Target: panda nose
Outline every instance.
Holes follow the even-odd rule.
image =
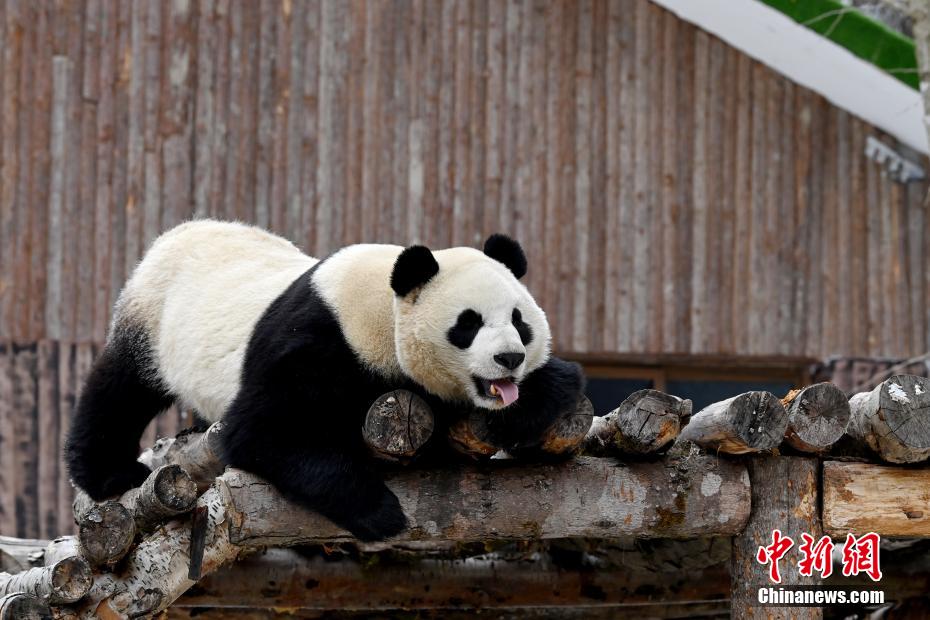
[[[494,360],[502,366],[510,370],[514,370],[522,363],[525,358],[525,354],[517,352],[518,353],[502,353],[494,355]]]

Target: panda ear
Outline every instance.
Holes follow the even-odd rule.
[[[394,265],[391,276],[391,286],[397,296],[404,297],[414,290],[426,284],[439,270],[439,266],[431,251],[425,246],[415,245],[405,248],[398,257]]]
[[[514,275],[518,279],[522,278],[527,272],[527,261],[524,253],[519,243],[507,236],[502,234],[493,234],[486,241],[484,245],[484,252],[487,256],[504,264]]]

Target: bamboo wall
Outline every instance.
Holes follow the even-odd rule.
[[[0,5],[0,338],[5,344],[0,369],[0,533],[52,535],[61,532],[69,494],[54,458],[80,380],[105,335],[111,305],[133,264],[156,234],[190,217],[236,218],[272,228],[318,256],[353,241],[477,245],[490,232],[505,231],[521,239],[531,260],[528,284],[550,316],[558,350],[568,354],[850,355],[904,357],[928,348],[929,247],[922,184],[898,185],[862,156],[866,137],[880,132],[645,0],[529,1],[236,1],[4,0]],[[167,433],[178,425],[176,414],[160,429]]]

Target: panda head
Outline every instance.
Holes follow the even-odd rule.
[[[391,285],[394,292],[395,349],[399,363],[405,374],[435,395],[446,400],[467,401],[484,409],[502,409],[519,399],[519,383],[531,372],[545,363],[549,357],[551,337],[545,314],[519,279],[526,273],[527,263],[523,251],[517,242],[503,235],[493,235],[485,242],[484,251],[460,247],[433,252],[423,246],[411,246],[402,251],[392,268]]]

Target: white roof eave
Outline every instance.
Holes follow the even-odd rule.
[[[831,102],[890,134],[907,145],[925,154],[930,153],[924,121],[921,94],[870,63],[859,58],[846,49],[798,23],[782,13],[757,0],[651,0],[685,20],[718,37],[730,45],[773,69],[796,83],[820,94]]]

